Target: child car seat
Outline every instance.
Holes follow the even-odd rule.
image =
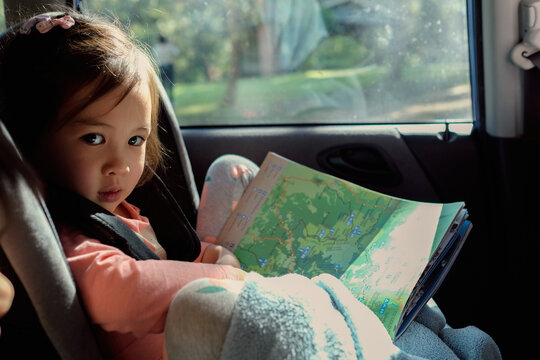
[[[41,197],[33,191],[24,178],[12,168],[1,167],[0,172],[0,186],[10,194],[9,203],[1,205],[5,208],[14,209],[5,230],[0,236],[0,270],[14,283],[15,295],[12,307],[6,316],[1,319],[0,352],[2,358],[30,358],[38,354],[43,358],[88,359],[97,359],[101,357],[86,317],[77,298],[76,289],[54,227]],[[0,140],[5,157],[9,152],[16,157],[17,153],[4,125],[0,123]],[[15,157],[10,162],[21,161]]]
[[[17,223],[9,228],[14,230],[3,235],[1,240],[2,250],[1,269],[15,285],[16,293],[12,309],[0,322],[3,331],[0,337],[0,349],[3,359],[8,349],[19,358],[27,348],[34,354],[38,345],[36,334],[42,334],[40,354],[66,359],[77,358],[100,359],[101,355],[83,311],[76,296],[76,289],[47,209],[41,198],[29,195],[28,185],[22,182],[10,183],[9,169],[0,169],[0,186],[7,188],[14,186],[14,202],[21,208],[16,210],[25,216],[16,216]],[[193,260],[201,249],[193,228],[196,218],[199,199],[187,153],[176,118],[163,86],[159,83],[160,100],[159,137],[168,153],[163,167],[157,170],[157,176],[151,181],[133,192],[128,201],[144,209],[142,214],[149,217],[158,238],[167,252],[169,258],[181,260]],[[105,230],[99,240],[107,242],[107,236],[122,237],[115,224],[105,221]],[[3,124],[1,141],[12,143]],[[103,226],[103,219],[89,217],[79,219],[91,221],[97,226],[99,221]],[[88,216],[90,210],[86,209],[78,215]],[[34,329],[31,336],[29,329]],[[188,241],[178,241],[182,238]]]

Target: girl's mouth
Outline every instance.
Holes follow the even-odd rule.
[[[122,194],[121,189],[110,189],[112,190],[102,191],[98,192],[98,196],[100,201],[103,202],[115,202],[119,200]]]

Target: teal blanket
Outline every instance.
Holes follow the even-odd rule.
[[[171,306],[166,325],[166,337],[169,359],[181,358],[246,359],[461,359],[500,359],[501,355],[495,342],[485,333],[473,326],[462,329],[453,329],[448,326],[442,312],[433,304],[426,306],[404,334],[394,343],[376,315],[364,305],[356,300],[340,281],[333,276],[325,274],[311,279],[298,275],[289,275],[273,278],[265,278],[255,273],[249,273],[245,282],[205,279],[194,281],[180,291]]]

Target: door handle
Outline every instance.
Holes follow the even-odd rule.
[[[321,153],[318,158],[321,166],[337,176],[360,185],[364,184],[385,185],[396,185],[402,183],[402,176],[392,160],[382,149],[371,145],[367,146],[354,144],[356,145],[342,146],[329,149]]]

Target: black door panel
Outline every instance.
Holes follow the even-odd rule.
[[[337,175],[342,178],[347,179],[355,183],[360,183],[373,186],[388,185],[396,186],[402,184],[403,178],[397,167],[386,152],[386,151],[378,146],[369,146],[361,144],[349,144],[328,149],[319,154],[318,161],[323,168],[329,172]]]
[[[213,128],[187,128],[182,130],[193,167],[194,175],[200,189],[206,170],[214,159],[223,154],[236,154],[245,156],[259,165],[269,150],[300,163],[340,177],[375,190],[396,196],[418,200],[437,202],[441,200],[429,178],[401,134],[394,126],[360,126],[273,127]]]

